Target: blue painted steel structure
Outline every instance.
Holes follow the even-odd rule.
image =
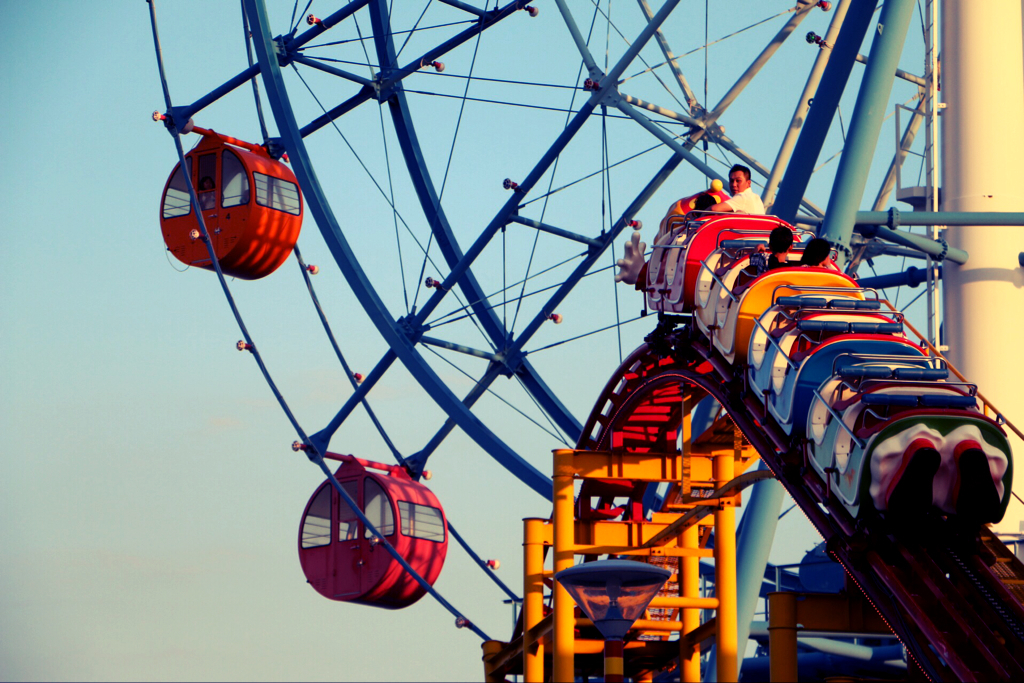
[[[526,5],[520,0],[481,14],[481,21],[407,65],[399,67],[391,35],[387,2],[368,2],[380,71],[372,86],[365,85],[358,94],[301,129],[294,119],[280,69],[294,58],[292,53],[313,36],[310,30],[297,37],[271,38],[263,3],[247,0],[245,6],[252,25],[259,67],[282,139],[306,194],[310,210],[348,282],[390,349],[327,426],[308,440],[320,452],[327,448],[330,438],[396,359],[401,361],[450,417],[423,449],[405,460],[414,472],[421,472],[431,454],[456,425],[461,428],[493,457],[542,496],[551,497],[550,481],[498,439],[472,412],[473,405],[499,376],[517,377],[552,420],[574,441],[582,428],[527,360],[526,345],[562,300],[585,275],[683,158],[677,153],[658,171],[609,231],[588,242],[588,254],[515,339],[501,323],[471,271],[472,264],[496,234],[515,219],[520,203],[598,106],[614,90],[617,79],[677,3],[667,3],[604,80],[605,85],[593,93],[468,250],[461,252],[427,169],[405,97],[401,79]],[[303,137],[372,96],[388,105],[410,177],[433,234],[451,270],[444,281],[417,312],[395,320],[374,291],[345,240],[341,227],[332,213],[304,149]],[[429,328],[425,321],[455,285],[461,289],[492,344],[491,364],[475,386],[460,402],[442,382],[415,348]],[[334,24],[352,12],[351,6],[321,22]]]
[[[614,104],[635,119],[639,116],[618,97],[616,81],[673,10],[678,0],[664,3],[607,75],[601,73],[564,2],[556,2],[591,75],[599,85],[471,246],[464,253],[457,242],[426,165],[404,92],[403,78],[524,7],[525,0],[516,0],[494,10],[478,10],[479,22],[403,65],[399,64],[391,32],[388,3],[375,0],[359,0],[340,9],[305,31],[272,38],[262,1],[248,0],[244,4],[252,24],[258,62],[191,106],[173,110],[175,120],[194,113],[260,72],[279,128],[309,200],[310,209],[351,287],[390,348],[328,425],[310,438],[310,445],[325,451],[332,435],[396,360],[400,360],[450,417],[421,450],[406,460],[414,473],[422,470],[431,454],[456,425],[465,430],[479,445],[537,492],[549,497],[549,480],[517,455],[472,414],[472,407],[498,377],[516,377],[558,427],[573,441],[579,436],[580,424],[528,361],[526,345],[549,316],[683,158],[713,178],[716,174],[676,141],[663,141],[675,153],[608,232],[592,239],[517,216],[520,204],[599,105]],[[410,178],[433,235],[451,271],[420,309],[396,320],[376,294],[351,251],[318,183],[308,157],[302,149],[304,137],[372,98],[388,106]],[[587,256],[515,339],[501,322],[473,274],[471,266],[497,233],[513,221],[587,244]],[[459,287],[492,348],[469,352],[489,359],[491,364],[472,390],[460,400],[438,378],[416,348],[429,328],[426,320],[453,287]],[[299,53],[299,48],[364,7],[369,10],[379,71],[372,81]],[[280,70],[293,61],[363,85],[358,93],[302,127],[295,121]],[[832,92],[819,92],[818,99],[838,98],[872,13],[863,11],[856,22],[848,17],[829,66],[836,73],[826,74]],[[813,111],[798,145],[797,159],[815,159],[801,152],[800,145],[819,145],[832,116],[823,117],[815,129]],[[806,183],[788,182],[796,163],[790,168],[779,200],[785,205],[787,193],[794,196],[794,213]],[[460,351],[461,345],[440,343]]]
[[[818,234],[840,249],[838,263],[842,268],[850,256],[849,246],[859,205],[861,201],[894,81],[896,70],[916,3],[912,0],[887,0],[882,7],[865,74],[862,81],[846,142],[822,226]]]
[[[833,120],[857,55],[874,13],[875,3],[861,2],[851,3],[814,98],[789,164],[783,177],[773,209],[774,213],[788,222],[792,223],[813,171],[829,129]]]
[[[349,245],[318,181],[293,115],[277,57],[278,42],[271,37],[264,3],[254,0],[246,0],[245,7],[252,29],[254,43],[264,83],[275,119],[311,212],[326,242],[354,293],[391,349],[345,405],[350,411],[386,370],[393,357],[400,359],[446,413],[494,458],[521,480],[542,496],[551,497],[550,479],[524,460],[491,432],[452,392],[415,350],[412,335],[407,334],[389,312],[370,283]],[[346,415],[339,413],[329,427],[309,439],[309,445],[321,453],[325,452],[331,436]]]
[[[903,272],[864,278],[860,278],[858,281],[859,286],[866,288],[881,289],[892,287],[906,286],[915,287],[926,281],[928,276],[927,268],[919,268],[911,266],[907,270]],[[938,267],[935,277],[941,279],[942,273],[942,268]]]
[[[184,174],[185,183],[193,209],[197,215],[202,239],[206,246],[219,282],[246,343],[246,347],[254,357],[268,385],[288,419],[302,440],[309,443],[309,439],[274,382],[241,316],[222,270],[203,216],[198,196],[189,174]],[[308,458],[319,466],[332,486],[344,500],[352,511],[392,557],[421,587],[457,618],[458,622],[475,633],[484,640],[489,640],[489,636],[464,616],[423,578],[379,531],[367,517],[356,501],[339,483],[327,465],[321,452],[309,446]],[[149,0],[152,31],[162,87],[166,104],[169,112],[175,112],[166,80],[153,2]],[[181,167],[185,168],[185,157],[180,137],[181,131],[174,117],[168,117],[165,124],[174,141]],[[459,541],[479,563],[478,558],[459,536]],[[319,313],[319,305],[314,294],[313,299]],[[301,258],[296,250],[297,260],[301,263]],[[188,124],[189,119],[185,119],[183,126]],[[509,592],[499,580],[498,582],[505,590]],[[339,358],[345,363],[339,351]],[[308,285],[308,277],[303,268]]]

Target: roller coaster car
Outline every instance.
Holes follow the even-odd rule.
[[[853,279],[832,268],[811,268],[807,267],[781,268],[769,271],[744,282],[744,263],[740,261],[721,277],[716,275],[707,294],[698,291],[693,320],[700,332],[710,339],[714,347],[731,364],[746,363],[750,338],[758,320],[779,296],[799,295],[807,287],[830,290],[839,289],[851,290],[850,297],[856,299],[864,298]]]
[[[865,502],[877,510],[901,517],[918,517],[932,508],[972,523],[994,523],[1001,519],[1009,502],[1012,474],[1009,443],[1001,427],[979,410],[975,385],[947,381],[948,371],[942,362],[931,357],[879,356],[851,353],[835,358],[836,373],[825,380],[813,395],[807,417],[807,459],[833,492],[855,517]]]
[[[271,157],[263,147],[218,134],[210,130],[194,128],[203,138],[186,156],[186,164],[214,250],[222,270],[227,275],[244,279],[257,279],[270,274],[285,262],[298,239],[303,215],[303,203],[295,175],[284,163]],[[184,174],[179,163],[169,177],[163,193],[161,213],[161,227],[166,247],[181,263],[213,270],[208,248],[201,236],[200,224],[192,205]]]
[[[704,265],[724,240],[747,242],[754,248],[758,244],[766,244],[771,230],[780,226],[793,228],[776,217],[732,214],[699,214],[690,217],[671,215],[662,222],[662,228],[655,240],[652,255],[648,263],[644,288],[651,309],[672,313],[688,312],[693,309],[695,288],[699,277],[706,272],[712,272],[720,265],[717,258]]]
[[[814,392],[823,381],[834,374],[833,364],[836,357],[853,352],[880,354],[922,356],[920,348],[905,338],[901,314],[880,312],[880,303],[871,291],[856,289],[801,287],[792,286],[784,289],[799,292],[795,295],[777,297],[772,305],[755,323],[748,350],[748,385],[764,404],[767,411],[787,434],[803,435],[806,414]]]
[[[357,517],[329,480],[320,486],[307,504],[300,526],[299,547],[300,563],[309,583],[322,595],[331,599],[393,609],[410,606],[427,592],[404,569]],[[343,456],[344,461],[334,476],[380,533],[428,584],[433,584],[443,567],[448,545],[446,520],[438,500],[430,490],[414,480],[401,468]]]
[[[652,309],[670,313],[693,311],[693,326],[728,363],[743,369],[747,389],[764,404],[765,415],[804,448],[806,461],[855,519],[871,509],[894,519],[917,520],[933,509],[972,525],[1000,521],[1009,502],[1012,465],[1009,443],[1000,425],[980,411],[974,385],[949,381],[945,362],[927,356],[904,335],[902,314],[883,311],[876,293],[860,288],[830,260],[821,267],[783,267],[759,274],[750,265],[750,256],[780,222],[774,217],[731,215],[695,219],[692,215],[665,220],[646,269],[645,292]]]

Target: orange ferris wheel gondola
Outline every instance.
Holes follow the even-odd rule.
[[[264,147],[219,134],[211,130],[195,127],[191,130],[202,135],[201,142],[186,155],[186,164],[215,253],[224,274],[243,279],[257,279],[270,274],[286,261],[299,237],[303,214],[303,201],[295,175],[285,163],[272,157]],[[165,243],[171,254],[184,264],[213,270],[208,248],[201,237],[199,221],[191,202],[184,174],[178,163],[165,184],[161,206],[161,227]]]

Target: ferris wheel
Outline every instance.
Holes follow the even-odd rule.
[[[290,415],[299,432],[297,448],[323,456],[354,413],[366,409],[384,442],[414,480],[445,463],[430,460],[453,431],[461,430],[523,486],[550,500],[546,453],[583,440],[584,421],[611,371],[654,325],[638,297],[613,282],[622,242],[634,229],[650,234],[670,203],[725,178],[734,163],[747,166],[767,205],[787,212],[786,220],[818,227],[847,129],[824,126],[811,156],[797,141],[814,101],[843,115],[843,85],[831,84],[832,95],[815,94],[844,21],[868,25],[872,14],[850,2],[784,1],[764,3],[723,29],[720,4],[670,1],[659,7],[583,0],[401,3],[356,0],[333,7],[246,0],[242,3],[249,65],[188,106],[169,107],[162,117],[176,137],[203,123],[204,109],[251,86],[255,96],[248,128],[259,122],[265,156],[278,165],[285,154],[306,202],[297,209],[312,215],[324,243],[310,250],[331,258],[363,312],[358,323],[328,318],[314,288],[317,269],[294,252],[330,343],[352,384],[328,423],[300,429],[301,416]],[[373,392],[403,367],[444,417],[413,447],[396,445],[396,421],[372,412]],[[904,107],[898,147],[879,145],[878,157],[893,163],[870,177],[878,186],[874,209],[887,207],[927,110],[925,78],[902,71],[891,96]],[[925,236],[885,243],[879,230],[847,241],[849,268],[874,268],[880,255],[916,258],[942,250]],[[378,335],[382,352],[368,367],[354,367],[343,353],[349,329]],[[921,185],[925,200],[935,194],[926,150],[920,173],[904,171],[903,185]],[[271,371],[244,326],[239,349],[253,351],[269,380]],[[274,272],[288,254],[278,262],[237,274]],[[267,198],[275,195],[280,176],[263,188]],[[934,305],[930,278],[926,300]],[[893,284],[914,282],[898,275]]]

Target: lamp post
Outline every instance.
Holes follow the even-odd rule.
[[[556,573],[555,578],[567,591],[605,639],[604,680],[608,683],[623,682],[623,639],[633,624],[642,614],[671,575],[671,571],[645,563],[620,560],[602,560],[574,566]]]

